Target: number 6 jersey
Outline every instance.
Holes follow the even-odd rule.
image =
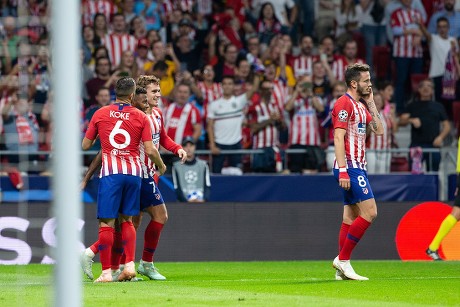
[[[85,137],[93,141],[99,134],[102,150],[102,165],[100,177],[116,174],[122,174],[136,176],[142,176],[141,167],[139,146],[141,142],[152,141],[152,133],[149,120],[143,112],[128,104],[120,103],[116,103],[111,105],[103,107],[95,113],[90,122]]]

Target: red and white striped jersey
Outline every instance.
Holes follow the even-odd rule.
[[[192,12],[193,7],[194,3],[194,0],[164,0],[162,1],[163,9],[166,15],[171,14],[174,9],[178,9],[182,11],[183,12]]]
[[[295,145],[293,144],[301,145],[320,146],[320,141],[319,126],[317,118],[316,110],[313,106],[311,98],[304,98],[299,95],[294,102],[294,109],[290,112],[291,118],[289,137],[289,141],[290,145]]]
[[[278,80],[274,80],[273,83],[274,86],[273,93],[275,100],[281,110],[284,110],[284,107],[288,99],[288,90],[286,86],[282,81]]]
[[[137,41],[135,37],[131,35],[127,34],[119,34],[111,33],[106,35],[102,40],[102,44],[108,49],[109,55],[111,62],[113,68],[119,65],[121,60],[122,54],[125,50],[135,51],[137,45]]]
[[[414,58],[421,58],[423,55],[423,50],[420,42],[414,44],[415,35],[403,35],[402,32],[404,28],[414,28],[418,29],[417,20],[421,20],[424,22],[422,14],[417,10],[404,8],[399,8],[392,13],[391,17],[390,22],[392,29],[400,28],[398,32],[401,32],[401,35],[395,35],[393,43],[393,57]]]
[[[146,114],[149,121],[152,132],[152,138],[154,146],[159,150],[160,144],[160,135],[163,124],[162,119],[161,113],[153,107],[151,114]],[[140,153],[142,169],[144,178],[148,178],[149,176],[153,177],[155,170],[155,165],[145,153],[145,149],[143,143],[141,143],[140,148]]]
[[[152,135],[150,123],[146,115],[136,108],[130,105],[121,103],[117,103],[103,107],[96,111],[91,120],[87,131],[85,137],[90,140],[95,140],[98,134],[100,139],[102,150],[102,165],[100,177],[116,174],[121,174],[137,176],[141,176],[141,169],[140,152],[139,147],[141,142],[152,141]]]
[[[186,103],[183,107],[179,106],[176,102],[169,105],[164,114],[165,124],[165,128],[167,135],[171,137],[176,143],[182,143],[183,138],[189,136],[193,136],[194,128],[194,124],[201,124],[201,118],[199,110],[195,106],[190,103]]]
[[[82,21],[83,25],[93,25],[94,17],[97,13],[104,14],[108,23],[109,23],[113,14],[117,13],[117,8],[113,1],[105,0],[87,0],[82,2]]]
[[[295,77],[298,78],[305,75],[312,75],[312,68],[314,60],[313,56],[304,56],[300,55],[294,59],[291,66],[293,67]]]
[[[346,130],[345,139],[345,157],[348,167],[365,169],[366,162],[365,158],[366,136],[366,132],[367,124],[371,123],[372,117],[364,104],[353,99],[349,94],[345,94],[338,99],[334,106],[332,113],[332,120],[334,129],[342,128]],[[336,168],[338,168],[337,163],[334,163]]]
[[[392,122],[389,115],[381,111],[380,113],[382,125],[384,131],[383,135],[378,135],[374,133],[370,134],[367,141],[367,148],[377,150],[385,150],[391,148],[392,132]]]
[[[348,65],[354,64],[356,63],[363,64],[365,63],[363,59],[357,58],[355,62],[353,63],[349,63],[344,55],[340,55],[336,57],[335,58],[331,68],[334,76],[335,76],[338,81],[345,81],[345,71]]]
[[[283,114],[279,108],[276,104],[272,102],[267,104],[259,100],[259,102],[251,104],[247,112],[248,124],[261,123],[265,121],[270,119],[271,114],[274,113]],[[266,126],[260,130],[252,136],[252,143],[254,149],[277,146],[279,142],[278,134],[278,129],[274,123],[273,123]]]
[[[223,93],[221,84],[219,83],[214,82],[211,86],[207,86],[203,81],[197,83],[197,87],[201,92],[203,96],[203,112],[202,117],[205,118],[207,117],[207,111],[208,105],[209,103],[218,99],[222,97]]]

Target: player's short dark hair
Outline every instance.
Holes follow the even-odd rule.
[[[147,94],[147,90],[143,87],[139,86],[137,86],[135,91],[135,95]]]
[[[115,87],[115,91],[117,98],[126,98],[135,92],[136,86],[136,84],[133,78],[129,77],[121,77],[117,82]]]
[[[362,71],[363,72],[369,72],[370,68],[368,64],[354,63],[356,64],[348,65],[345,71],[345,80],[347,87],[351,87],[351,81],[357,81],[357,83],[360,79]]]
[[[140,75],[137,80],[136,85],[137,83],[137,86],[145,88],[150,84],[160,85],[160,79],[153,75]]]

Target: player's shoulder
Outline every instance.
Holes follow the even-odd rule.
[[[158,116],[163,117],[163,113],[161,109],[157,107],[153,107],[152,110],[153,112],[151,113],[156,113]]]

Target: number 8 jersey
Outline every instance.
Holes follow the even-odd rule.
[[[122,174],[136,176],[142,176],[141,169],[139,145],[143,142],[152,140],[152,134],[150,124],[148,119],[144,113],[129,104],[117,103],[103,107],[96,111],[90,122],[85,137],[93,141],[99,134],[102,150],[102,165],[100,177],[116,174]]]
[[[372,117],[365,105],[361,102],[355,101],[352,97],[347,94],[345,94],[337,100],[332,111],[332,120],[334,129],[341,128],[346,130],[345,141],[345,148],[346,162],[349,167],[365,169],[366,162],[365,158],[366,136],[366,126],[371,122]]]

